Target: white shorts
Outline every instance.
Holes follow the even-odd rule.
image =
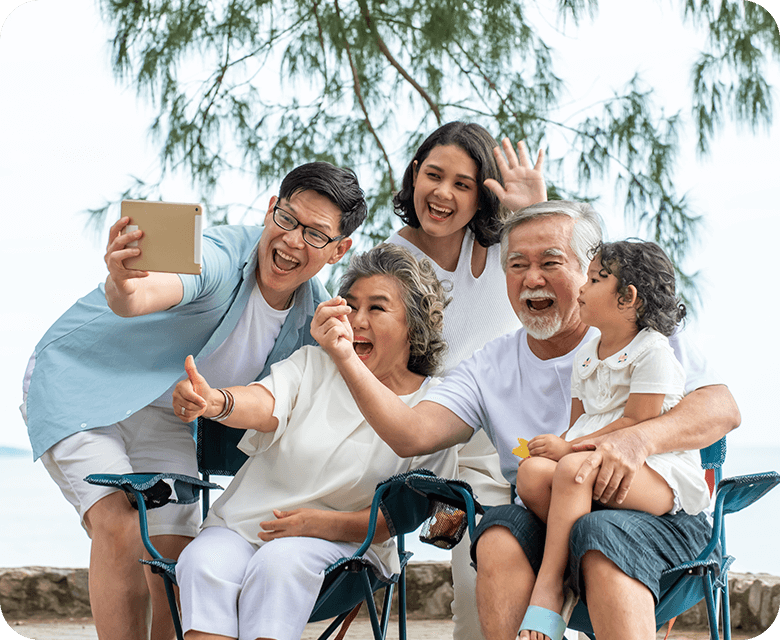
[[[76,508],[84,528],[84,514],[99,500],[119,490],[115,488],[92,485],[83,480],[91,473],[107,473],[120,474],[136,472],[159,472],[178,473],[197,477],[196,449],[190,425],[184,423],[174,415],[173,410],[149,406],[111,426],[93,429],[73,434],[53,446],[41,456],[43,464],[66,498]],[[198,503],[191,505],[170,504],[148,511],[149,535],[178,535],[193,537],[197,534],[200,522],[200,510]]]

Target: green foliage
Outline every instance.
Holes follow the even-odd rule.
[[[551,195],[588,200],[612,180],[625,212],[681,264],[699,219],[674,184],[681,115],[666,116],[653,102],[653,92],[638,75],[628,81],[625,90],[581,113],[577,122],[559,115],[567,86],[556,72],[551,48],[542,38],[538,6],[526,0],[246,0],[99,0],[103,17],[115,33],[112,44],[113,67],[118,78],[132,85],[158,108],[151,130],[160,149],[161,171],[156,184],[134,184],[127,193],[152,194],[166,175],[185,171],[208,204],[219,183],[231,174],[248,177],[262,191],[275,190],[283,174],[304,161],[323,160],[355,168],[367,193],[372,217],[361,232],[364,246],[387,237],[395,220],[390,202],[408,160],[423,137],[441,123],[457,119],[479,122],[496,135],[526,140],[533,150],[557,137],[566,141],[562,148],[548,148],[547,173]],[[764,66],[780,57],[780,37],[772,17],[757,4],[732,0],[684,0],[680,5],[688,22],[706,34],[706,43],[692,71],[691,102],[699,152],[706,155],[712,138],[729,119],[756,129],[771,124],[773,104]],[[557,0],[557,16],[563,25],[594,19],[598,0]],[[228,209],[209,206],[213,222],[226,222]],[[695,277],[680,273],[690,303]],[[96,218],[105,213],[105,207],[92,212]]]

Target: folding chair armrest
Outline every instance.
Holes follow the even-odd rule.
[[[204,488],[222,489],[219,485],[196,478],[180,474],[152,473],[133,473],[129,474],[92,474],[86,477],[85,481],[95,485],[116,487],[124,491],[131,505],[138,510],[142,542],[153,559],[166,561],[152,544],[148,532],[147,509],[159,507],[169,503],[180,504],[190,504],[197,502],[200,490]]]
[[[722,480],[718,485],[713,513],[713,524],[712,535],[709,543],[696,558],[695,562],[703,562],[707,560],[721,539],[724,525],[724,518],[726,514],[735,513],[754,503],[780,483],[780,475],[776,472],[765,472],[761,473],[733,477]]]
[[[366,536],[362,544],[355,552],[352,557],[357,558],[362,557],[369,548],[372,543],[376,533],[376,529],[380,504],[383,497],[389,486],[382,487],[381,485],[375,492],[372,502],[370,511],[368,528]]]
[[[723,514],[735,513],[754,503],[765,495],[780,483],[780,475],[776,471],[766,472],[732,477],[724,479],[718,484],[717,493],[718,498],[723,497]]]
[[[200,489],[206,488],[221,489],[219,485],[186,475],[169,473],[131,473],[129,474],[91,474],[84,479],[91,484],[116,487],[125,491],[132,504],[137,508],[136,493],[142,494],[144,503],[147,508],[156,508],[170,502],[180,504],[191,504],[198,501]]]

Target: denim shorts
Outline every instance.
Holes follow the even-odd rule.
[[[694,559],[709,541],[711,527],[704,513],[692,516],[682,511],[672,515],[654,516],[640,511],[613,509],[597,509],[576,521],[570,539],[569,574],[577,578],[572,580],[572,586],[581,598],[585,600],[585,591],[581,573],[581,560],[588,551],[599,551],[618,566],[623,573],[643,583],[652,593],[656,603],[662,594],[661,576],[664,571],[684,562]],[[475,529],[471,550],[472,559],[476,562],[476,547],[482,534],[491,526],[504,526],[515,536],[534,570],[538,573],[543,555],[546,526],[537,516],[525,508],[514,504],[491,507]],[[720,549],[713,551],[713,558],[720,558]]]

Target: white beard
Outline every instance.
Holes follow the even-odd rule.
[[[521,309],[518,313],[519,318],[529,335],[538,340],[546,340],[551,338],[557,334],[561,329],[562,325],[562,317],[559,309],[554,306],[557,301],[557,297],[551,292],[543,290],[537,290],[529,291],[527,290],[520,294]],[[524,303],[528,300],[534,299],[549,299],[553,300],[554,305],[540,315],[534,314]]]
[[[553,337],[561,330],[562,324],[562,320],[561,316],[556,310],[554,314],[545,316],[537,316],[533,315],[529,312],[523,311],[519,313],[520,319],[528,334],[535,339],[540,340],[547,340]]]

